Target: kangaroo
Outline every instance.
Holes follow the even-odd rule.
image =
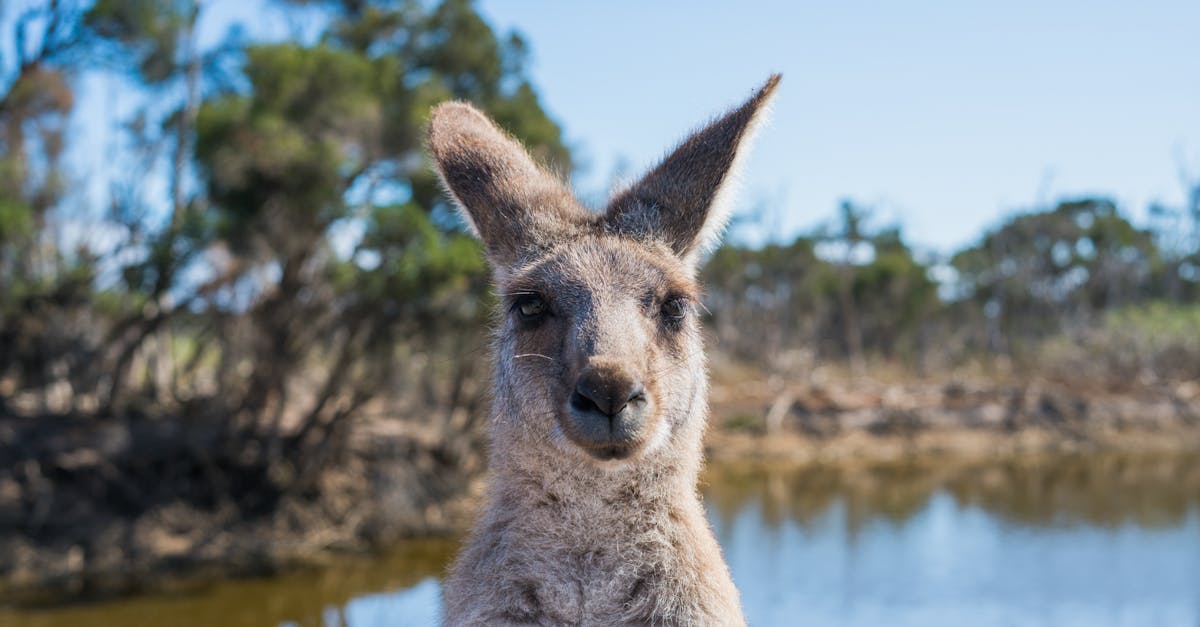
[[[707,412],[707,374],[698,316],[697,266],[704,252],[716,245],[727,220],[739,162],[776,89],[781,76],[773,75],[749,100],[691,135],[637,182],[614,195],[603,212],[591,212],[575,199],[566,184],[537,165],[521,145],[470,104],[449,101],[434,108],[428,132],[428,147],[446,191],[484,247],[501,307],[493,346],[496,363],[489,436],[489,476],[483,513],[444,582],[444,619],[447,625],[745,625],[739,598],[696,491]]]

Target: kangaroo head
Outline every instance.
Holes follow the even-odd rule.
[[[717,242],[730,211],[730,198],[739,159],[780,78],[774,75],[750,100],[690,136],[644,177],[615,196],[602,212],[591,212],[578,202],[563,182],[538,166],[521,145],[476,109],[464,103],[445,103],[434,109],[427,142],[445,187],[484,246],[501,303],[497,342],[497,389],[493,425],[494,454],[516,447],[540,446],[591,460],[621,460],[651,454],[690,424],[698,435],[705,407],[706,380],[698,317],[699,295],[696,273],[699,256]]]

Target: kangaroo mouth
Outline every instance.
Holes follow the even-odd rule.
[[[645,443],[645,439],[638,434],[609,434],[605,437],[589,433],[581,433],[577,425],[572,423],[572,417],[566,417],[561,422],[564,432],[570,442],[596,460],[605,461],[613,461],[629,459],[637,455]]]
[[[638,447],[630,444],[609,444],[611,445],[591,446],[580,446],[592,457],[601,461],[616,461],[628,459],[636,453]]]
[[[647,423],[652,421],[651,409],[645,402],[626,408],[611,416],[594,411],[582,410],[570,403],[558,417],[560,426],[569,441],[595,459],[601,461],[610,461],[630,459],[643,449],[647,441]]]

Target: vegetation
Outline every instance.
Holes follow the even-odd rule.
[[[26,538],[43,547],[81,545],[90,571],[107,562],[121,578],[139,569],[139,557],[162,555],[146,538],[183,531],[186,559],[227,560],[309,544],[354,542],[428,527],[428,509],[458,494],[479,464],[474,428],[487,374],[484,331],[490,303],[479,247],[459,226],[422,154],[423,126],[432,104],[449,98],[470,99],[519,135],[545,160],[569,171],[570,154],[524,73],[524,42],[494,33],[467,0],[426,3],[295,2],[275,10],[315,15],[322,28],[313,40],[247,41],[235,30],[211,48],[201,48],[196,31],[207,2],[32,0],[5,6],[3,41],[12,41],[18,58],[4,61],[0,87],[0,426],[0,523],[17,529],[0,535],[4,567],[47,573],[55,564],[22,563]],[[112,188],[96,195],[87,191],[86,172],[68,171],[62,158],[73,140],[67,125],[87,78],[102,72],[130,87],[134,110],[112,130]],[[353,438],[352,423],[366,413],[398,417],[388,438]],[[265,522],[249,543],[213,541],[224,529],[257,518]],[[390,503],[375,488],[396,484],[407,492]]]
[[[421,443],[423,482],[450,481],[478,469],[477,422],[487,383],[486,330],[491,301],[479,248],[447,205],[421,149],[423,127],[432,104],[450,98],[470,100],[488,112],[556,170],[570,173],[572,154],[525,72],[526,43],[517,34],[496,34],[468,0],[410,1],[293,0],[272,5],[316,27],[280,41],[251,40],[235,29],[207,47],[195,31],[209,4],[186,0],[20,0],[0,7],[0,12],[0,337],[0,522],[51,539],[82,498],[134,515],[179,498],[200,509],[267,517],[288,503],[328,504],[330,468],[345,467],[357,418],[379,416]],[[1185,207],[1153,206],[1150,225],[1136,225],[1111,199],[1080,198],[1014,216],[948,257],[912,249],[898,227],[877,225],[869,208],[847,200],[829,225],[784,244],[749,247],[735,242],[716,251],[703,270],[716,353],[788,377],[821,363],[844,363],[858,376],[880,361],[932,374],[976,363],[1090,383],[1176,384],[1194,379],[1200,364],[1200,185],[1193,183]],[[106,144],[72,134],[71,118],[95,75],[109,76],[129,88]],[[105,152],[107,189],[96,190],[94,173],[69,167],[65,156],[79,149]],[[123,445],[84,464],[59,448],[75,441],[102,442],[115,428]],[[55,493],[44,485],[76,487]]]
[[[546,160],[568,169],[571,161],[557,124],[546,115],[523,72],[523,44],[518,36],[497,37],[467,1],[448,1],[428,11],[418,4],[323,3],[324,31],[315,42],[245,43],[232,36],[212,50],[198,50],[193,30],[204,7],[200,3],[98,2],[86,10],[52,0],[20,8],[11,33],[24,54],[12,70],[0,109],[4,129],[0,280],[5,286],[0,303],[0,401],[9,411],[71,413],[118,418],[136,413],[166,418],[202,412],[237,450],[249,446],[265,465],[300,459],[318,464],[338,442],[339,426],[384,391],[407,402],[407,413],[437,412],[447,419],[471,416],[479,395],[470,383],[482,373],[477,356],[488,298],[478,246],[460,230],[421,154],[422,126],[431,104],[449,98],[469,99],[483,107],[525,139]],[[131,169],[106,198],[107,216],[95,217],[86,194],[69,193],[61,158],[79,75],[101,71],[118,72],[147,96],[121,131],[123,148],[113,160]],[[147,188],[146,172],[167,179],[169,203]],[[79,236],[80,228],[106,237]]]
[[[1199,332],[1193,310],[1200,296],[1200,182],[1191,191],[1191,206],[1173,211],[1158,206],[1157,215],[1174,217],[1162,231],[1135,226],[1110,199],[1090,198],[1064,201],[1051,209],[1018,214],[983,234],[977,243],[944,259],[912,250],[897,227],[871,228],[869,211],[847,201],[834,226],[797,237],[790,245],[770,245],[755,249],[731,245],[718,250],[705,269],[713,327],[722,351],[790,374],[821,361],[846,362],[859,373],[865,358],[911,367],[920,372],[944,372],[970,362],[1006,363],[1030,373],[1058,369],[1065,354],[1051,347],[1087,336],[1087,355],[1121,360],[1150,350],[1156,354],[1171,348],[1171,364],[1146,363],[1157,379],[1183,380],[1200,365],[1193,339]],[[1128,369],[1115,363],[1102,376],[1126,380]]]

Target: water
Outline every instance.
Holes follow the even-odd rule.
[[[793,468],[732,466],[714,467],[706,474],[704,490],[710,517],[734,575],[751,625],[940,626],[1038,625],[1055,626],[1200,626],[1200,459],[1140,459],[1107,457],[1083,459],[1049,459],[981,465],[948,464]],[[31,627],[172,625],[362,627],[437,624],[440,574],[456,548],[452,540],[411,542],[380,558],[341,558],[325,569],[269,579],[225,582],[184,592],[63,608],[0,612],[0,623]]]

